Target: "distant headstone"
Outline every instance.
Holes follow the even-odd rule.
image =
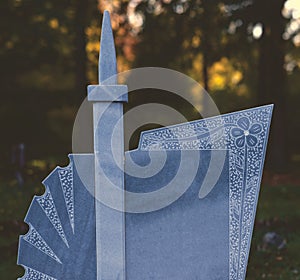
[[[14,168],[14,175],[18,183],[18,185],[22,187],[24,184],[24,177],[25,157],[25,147],[24,143],[20,143],[16,145],[13,145],[12,149],[11,162]]]
[[[143,132],[137,149],[124,153],[122,113],[122,103],[127,101],[127,86],[117,85],[117,79],[106,80],[116,74],[116,60],[109,14],[105,12],[103,21],[99,67],[99,85],[88,87],[88,101],[93,102],[94,118],[94,154],[70,154],[70,165],[64,168],[58,167],[43,181],[46,188],[45,195],[34,197],[25,219],[31,228],[27,234],[20,237],[18,263],[25,268],[25,274],[20,280],[41,279],[138,280],[142,279],[205,280],[240,280],[245,278],[250,246],[272,112],[272,105],[268,105],[214,117]],[[163,167],[156,172],[148,171],[147,166],[151,161]],[[141,167],[138,176],[132,171],[133,162]]]

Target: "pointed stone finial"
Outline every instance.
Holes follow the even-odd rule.
[[[116,54],[114,42],[113,32],[112,30],[110,16],[108,11],[104,11],[103,17],[101,37],[100,43],[99,68],[99,84],[107,84],[106,80],[112,76],[117,75],[117,69]],[[109,84],[117,84],[117,81],[110,79]]]
[[[115,49],[113,33],[111,25],[110,16],[108,11],[104,11],[103,18],[100,45],[99,63],[98,66],[99,85],[88,85],[88,100],[95,102],[128,102],[128,96],[127,94],[128,90],[126,85],[118,85],[117,76],[117,68],[116,53]]]

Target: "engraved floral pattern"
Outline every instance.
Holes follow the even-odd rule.
[[[211,149],[218,150],[226,148],[229,152],[229,264],[229,280],[241,280],[245,278],[247,264],[252,231],[257,200],[257,195],[259,191],[261,172],[272,111],[272,105],[265,106],[228,114],[211,118],[151,131],[143,133],[140,142],[139,148],[144,151],[155,150],[204,150]],[[205,129],[210,128],[209,133],[198,133],[194,131],[193,139],[183,138],[180,136],[184,134],[185,126],[190,131],[191,125]],[[176,134],[180,128],[180,135]]]
[[[241,117],[237,122],[237,127],[232,128],[231,130],[231,134],[235,139],[236,137],[235,143],[238,148],[244,147],[245,143],[250,147],[254,147],[257,144],[258,140],[256,136],[255,135],[260,133],[262,131],[262,127],[259,123],[255,123],[251,125],[250,124],[249,118],[245,117]]]

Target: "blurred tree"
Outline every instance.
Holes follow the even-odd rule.
[[[25,142],[28,147],[27,151],[32,156],[43,156],[65,152],[70,152],[71,133],[66,141],[66,135],[62,135],[57,131],[70,131],[73,120],[69,109],[73,110],[73,116],[86,93],[85,87],[87,83],[86,72],[86,36],[85,31],[86,27],[93,18],[97,18],[99,23],[99,12],[97,8],[97,2],[77,0],[2,0],[0,4],[0,47],[1,87],[0,124],[3,137],[0,149],[1,157],[4,153],[9,158],[8,152],[12,143]],[[54,123],[51,119],[57,110],[61,110],[61,120]]]
[[[159,1],[121,1],[126,8],[122,9],[130,28],[128,33],[135,34],[136,40],[134,51],[135,59],[132,66],[138,67],[151,66],[171,68],[185,73],[203,84],[204,88],[214,93],[218,92],[217,98],[222,104],[222,110],[233,110],[240,106],[245,106],[249,100],[247,87],[244,82],[243,68],[247,67],[247,63],[242,63],[237,59],[233,59],[237,52],[232,50],[229,46],[233,37],[229,39],[228,28],[231,19],[227,16],[222,0],[214,1],[207,0],[203,1],[196,0],[188,1],[163,0]],[[165,94],[154,94],[155,98],[146,102],[159,102],[169,104],[178,109],[177,100]],[[180,109],[189,120],[200,117],[194,109],[186,106],[179,102],[186,109]],[[133,99],[131,97],[129,107],[146,101],[141,99],[146,95],[138,94]],[[208,108],[200,96],[199,107],[204,111]],[[217,74],[213,73],[213,69],[224,69]],[[241,55],[244,62],[246,55]]]
[[[137,53],[136,65],[152,65],[177,68],[178,70],[187,71],[191,69],[198,54],[200,53],[201,66],[201,76],[205,90],[209,90],[209,79],[208,72],[213,63],[217,61],[224,55],[225,39],[227,23],[228,19],[225,17],[219,1],[210,1],[206,0],[202,1],[197,0],[189,1],[179,1],[165,0],[163,1],[144,1],[137,5],[136,12],[144,14],[144,24],[143,31],[141,36],[142,40]]]
[[[245,81],[249,88],[256,100],[252,105],[271,103],[275,103],[274,118],[271,135],[270,155],[269,162],[274,171],[284,171],[288,166],[288,128],[286,106],[288,98],[286,63],[287,47],[286,29],[291,20],[286,18],[298,16],[295,11],[289,12],[293,15],[284,17],[283,12],[287,3],[294,0],[243,0],[239,1],[225,0],[208,1],[204,0],[193,0],[189,1],[177,0],[157,0],[153,1],[125,1],[128,5],[134,7],[134,14],[143,18],[143,24],[139,27],[141,42],[137,48],[135,66],[154,66],[171,67],[196,76],[195,71],[187,71],[196,65],[194,60],[199,60],[201,65],[198,69],[198,79],[201,70],[201,80],[206,90],[212,88],[218,92],[227,91],[227,98],[231,90],[228,86],[217,89],[216,83],[220,83],[220,77],[213,71],[218,63],[227,66],[226,71],[230,71],[226,58],[236,67],[241,69],[240,79],[236,71],[232,71],[232,79],[237,78],[236,95],[245,90]],[[292,37],[294,44],[300,44],[300,33],[294,32]],[[290,30],[300,29],[298,20],[289,26]],[[224,106],[228,105],[230,99],[226,100],[224,95]],[[295,3],[288,6],[297,5]],[[223,74],[222,79],[226,79]],[[233,102],[237,103],[238,99]]]
[[[284,18],[282,13],[286,0],[255,0],[251,1],[241,1],[237,4],[232,2],[228,6],[233,21],[241,20],[243,27],[239,29],[251,36],[250,42],[253,44],[253,38],[258,40],[258,45],[259,55],[257,67],[257,104],[275,103],[271,135],[269,158],[269,163],[274,171],[285,171],[288,167],[288,144],[287,139],[288,133],[287,116],[286,109],[288,96],[287,87],[287,73],[285,69],[285,56],[287,52],[287,42],[282,38],[288,21]]]
[[[156,66],[167,67],[184,72],[203,84],[206,89],[210,91],[223,112],[253,105],[274,102],[276,106],[272,131],[272,145],[269,155],[273,157],[269,162],[278,170],[282,170],[287,164],[287,140],[298,147],[295,137],[287,138],[287,130],[298,125],[290,111],[286,112],[286,102],[293,106],[293,113],[297,110],[296,104],[287,99],[287,81],[294,83],[298,76],[299,52],[294,46],[300,46],[300,12],[293,8],[298,0],[207,0],[99,0],[97,10],[97,1],[87,0],[1,0],[0,5],[0,57],[2,97],[0,107],[0,124],[4,135],[1,147],[3,154],[8,151],[13,142],[28,142],[39,153],[60,153],[70,149],[70,143],[67,139],[72,125],[72,117],[86,92],[85,87],[87,83],[96,83],[100,28],[99,10],[108,9],[111,13],[117,49],[119,71],[123,71],[135,66]],[[156,94],[159,101],[168,103],[170,98],[165,94]],[[296,87],[292,87],[293,100],[298,100]],[[180,109],[182,104],[178,100],[174,100],[174,106]],[[189,119],[198,118],[190,109]],[[286,113],[292,123],[287,126]]]
[[[286,24],[286,19],[283,18],[282,11],[285,1],[286,0],[269,1],[271,0],[258,1],[256,0],[253,5],[257,11],[260,11],[263,25],[263,33],[260,42],[260,55],[258,73],[259,73],[258,82],[258,99],[260,104],[271,103],[275,103],[273,124],[271,132],[272,141],[270,147],[269,159],[274,170],[279,171],[286,171],[288,167],[289,152],[287,140],[288,131],[286,107],[287,105],[288,93],[286,71],[284,68],[285,63],[286,45],[286,41],[283,40],[283,35]],[[269,8],[272,4],[272,9]]]

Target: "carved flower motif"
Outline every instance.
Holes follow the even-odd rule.
[[[249,119],[246,117],[241,117],[237,122],[238,127],[232,128],[231,133],[234,138],[236,138],[235,142],[237,147],[241,148],[242,147],[246,144],[251,147],[254,147],[257,143],[258,141],[256,136],[255,135],[260,133],[262,131],[262,127],[261,125],[256,123],[251,125]]]

